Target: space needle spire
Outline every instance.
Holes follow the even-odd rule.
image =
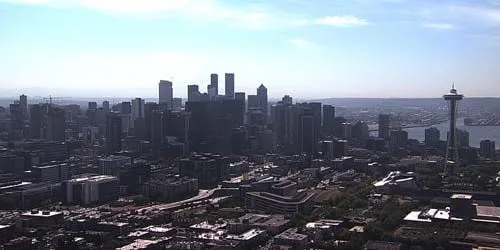
[[[447,140],[446,154],[445,167],[445,173],[453,174],[454,170],[459,164],[458,150],[456,132],[456,121],[457,109],[458,101],[462,100],[464,96],[458,93],[453,82],[452,87],[449,93],[443,95],[444,100],[448,101],[449,105],[449,136]]]

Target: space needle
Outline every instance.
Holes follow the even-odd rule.
[[[456,131],[456,121],[457,109],[458,101],[462,100],[464,96],[456,91],[454,83],[449,93],[443,95],[444,100],[448,101],[449,105],[449,114],[450,118],[449,127],[449,136],[447,142],[446,154],[445,169],[445,173],[449,173],[453,174],[454,168],[458,166],[459,162],[457,142]]]

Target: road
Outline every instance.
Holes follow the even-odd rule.
[[[189,203],[194,202],[199,200],[203,200],[213,195],[216,190],[220,189],[220,187],[218,187],[213,189],[207,190],[199,190],[199,194],[195,196],[184,200],[171,203],[155,205],[138,209],[135,211],[138,212],[145,210],[147,211],[150,210],[164,210],[169,209]]]

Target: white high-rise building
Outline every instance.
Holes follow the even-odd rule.
[[[173,91],[172,82],[170,81],[164,80],[160,80],[159,85],[159,103],[162,104],[166,104],[167,106],[167,108],[171,109],[172,105],[173,97]]]

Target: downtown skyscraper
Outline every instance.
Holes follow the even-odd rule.
[[[165,105],[169,109],[173,108],[172,107],[173,97],[173,91],[172,82],[170,81],[164,80],[160,80],[159,85],[159,103]]]
[[[225,76],[225,97],[229,99],[234,99],[235,88],[235,84],[234,73],[226,73]]]

